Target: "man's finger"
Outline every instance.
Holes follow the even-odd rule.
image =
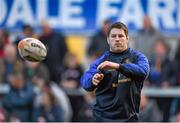
[[[96,68],[100,70],[101,70],[105,69],[108,65],[108,62],[106,61],[102,63]]]
[[[97,74],[95,74],[93,78],[96,79],[98,78]]]
[[[100,78],[102,76],[99,74],[97,74],[97,78]]]
[[[93,82],[98,84],[100,81],[96,79],[94,79]]]
[[[94,78],[97,79],[100,77],[100,74],[98,73],[94,75]]]
[[[104,62],[100,64],[100,65],[96,68],[100,70],[104,63]]]
[[[99,84],[95,82],[91,82],[93,83],[93,85],[97,86]]]
[[[97,79],[101,81],[104,77],[104,74],[100,74],[100,77]]]
[[[92,79],[94,80],[92,81],[94,85],[98,86],[96,85],[98,85],[100,81],[96,79]]]
[[[98,78],[96,79],[101,80],[102,80],[104,76],[103,74],[98,74]]]
[[[101,78],[101,81],[104,77],[104,74],[100,74]]]
[[[105,62],[104,64],[101,65],[100,69],[103,70],[106,66]]]

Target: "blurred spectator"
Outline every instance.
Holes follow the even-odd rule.
[[[177,121],[175,122],[180,122],[180,98],[179,97],[174,99],[173,99],[170,110],[171,122]],[[177,79],[177,84],[176,82],[177,86],[180,86],[180,51],[179,53],[180,49],[180,42],[179,42],[176,50],[175,57],[174,61],[176,62],[177,66],[176,66],[178,70]]]
[[[93,113],[92,108],[95,103],[95,93],[93,92],[89,92],[85,94],[84,97],[85,101],[80,108],[80,109],[78,113],[79,121],[82,122],[93,122],[94,121],[93,117]]]
[[[32,26],[28,24],[25,24],[23,25],[21,30],[22,30],[21,34],[17,36],[14,42],[15,45],[17,46],[20,41],[25,38],[30,37],[34,37],[34,33],[33,28]]]
[[[82,107],[82,106],[86,105],[86,103],[83,95],[75,93],[77,92],[75,90],[73,94],[68,94],[68,98],[69,97],[72,108],[73,114],[71,121],[74,122],[82,121],[81,120],[82,116],[80,119],[79,113],[80,115],[80,111]]]
[[[172,86],[176,86],[177,70],[176,64],[172,61],[169,58],[169,46],[165,43],[164,39],[160,38],[161,39],[157,39],[156,42],[155,41],[152,51],[153,49],[153,56],[150,62],[151,71],[150,72],[148,80],[152,86],[155,86],[163,88],[167,88]],[[163,121],[167,121],[166,122],[169,120],[170,112],[170,107],[172,102],[172,98],[157,98],[157,103],[159,107],[163,113]]]
[[[36,38],[38,36],[35,36],[34,31],[32,26],[28,24],[24,24],[22,27],[22,30],[21,28],[22,32],[15,38],[15,41],[13,42],[16,46],[17,47],[19,42],[23,39],[25,38],[32,37]],[[19,52],[17,52],[17,58],[22,60],[20,56]]]
[[[134,47],[135,49],[140,51],[148,57],[148,59],[150,59],[152,55],[152,47],[154,43],[158,37],[161,37],[161,34],[155,30],[155,28],[153,26],[149,16],[145,15],[143,21],[143,29],[141,30],[140,31],[137,35],[134,40]]]
[[[62,81],[61,82],[62,87],[65,89],[74,89],[79,88],[80,84],[80,78],[83,73],[83,69],[78,60],[75,54],[71,53],[67,53],[64,59],[61,78]]]
[[[8,119],[6,119],[7,117],[5,112],[3,108],[4,107],[0,107],[0,122],[4,122]]]
[[[40,73],[42,77],[43,75],[48,81],[49,79],[49,73],[48,69],[44,64],[39,62],[35,62],[25,61],[24,73],[25,79],[26,81],[33,82],[33,80],[32,80],[35,75],[38,74],[39,75]]]
[[[5,46],[4,51],[4,56],[1,60],[0,58],[0,68],[1,68],[0,72],[1,76],[0,74],[1,83],[3,81],[4,83],[8,83],[8,77],[9,73],[11,73],[13,69],[19,68],[17,69],[22,69],[23,66],[21,61],[18,61],[16,55],[16,48],[13,44],[9,44]]]
[[[177,46],[175,57],[175,62],[176,60],[179,66],[180,64],[180,41],[179,39],[178,48]]]
[[[4,55],[4,50],[3,50],[6,45],[10,42],[9,39],[9,32],[8,34],[7,30],[0,29],[0,57],[1,59]]]
[[[175,98],[172,102],[172,104],[170,110],[170,121],[173,122],[180,122],[180,98],[178,97],[179,98]]]
[[[5,109],[9,117],[9,121],[14,121],[13,119],[24,122],[31,121],[32,117],[32,113],[34,98],[35,97],[34,93],[33,88],[30,84],[25,82],[24,80],[22,71],[17,69],[15,71],[15,69],[10,73],[9,77],[10,85],[10,90],[3,100],[2,104],[4,109]]]
[[[17,113],[13,113],[9,115],[9,122],[21,122],[21,121]]]
[[[43,122],[41,121],[48,122],[59,122],[63,121],[62,115],[63,117],[63,112],[59,105],[58,104],[56,100],[56,99],[52,93],[50,89],[46,88],[48,89],[44,89],[42,93],[42,101],[38,107],[35,107],[34,114],[35,122]]]
[[[178,70],[178,74],[177,81],[177,85],[180,85],[180,39],[179,42],[178,46],[176,50],[175,59],[174,60],[176,61]]]
[[[44,75],[40,74],[36,74],[33,78],[33,80],[35,83],[37,87],[36,92],[37,92],[37,96],[35,102],[35,108],[40,106],[40,103],[41,105],[43,100],[42,100],[44,89],[48,88],[52,93],[53,95],[56,99],[58,104],[61,108],[62,109],[62,113],[58,114],[59,115],[61,116],[58,116],[62,118],[62,121],[70,121],[72,113],[72,111],[68,97],[66,95],[62,89],[60,88],[59,87],[56,83],[52,82],[51,83],[49,79],[48,78],[50,77],[45,77]]]
[[[43,22],[42,25],[42,34],[39,39],[41,40],[44,45],[45,43],[45,45],[47,49],[48,50],[46,60],[45,58],[44,62],[47,66],[50,72],[50,79],[56,82],[59,82],[60,78],[61,71],[62,65],[63,60],[65,55],[67,51],[67,46],[65,41],[65,37],[61,34],[54,31],[53,30],[48,23],[49,22]]]
[[[162,115],[155,101],[150,99],[143,94],[141,94],[140,110],[140,122],[161,122],[162,120]]]
[[[102,26],[101,30],[91,37],[89,46],[87,51],[89,58],[90,56],[90,61],[92,61],[103,54],[105,51],[109,49],[109,47],[107,41],[108,28],[110,27],[111,22],[109,20],[105,20],[102,25]]]
[[[86,104],[84,99],[83,96],[84,95],[76,95],[76,93],[78,93],[80,85],[80,78],[83,73],[83,71],[82,67],[78,61],[78,60],[75,54],[71,53],[67,53],[64,59],[62,73],[62,77],[61,75],[62,80],[60,84],[63,89],[64,89],[68,96],[70,100],[72,109],[73,110],[73,114],[72,121],[80,121],[79,114],[78,114],[80,110],[81,107]],[[70,91],[73,92],[73,95],[69,93]]]
[[[151,70],[149,76],[149,80],[151,85],[157,86],[164,87],[174,86],[176,84],[177,72],[177,68],[174,62],[169,59],[169,54],[168,56],[169,51],[169,47],[165,42],[163,38],[160,38],[156,40],[156,43],[155,41],[152,51],[153,49],[153,55],[151,61],[150,59],[150,64]]]

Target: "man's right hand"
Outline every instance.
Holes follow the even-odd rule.
[[[104,77],[104,74],[101,74],[97,73],[93,76],[92,81],[93,85],[98,86],[101,81]]]

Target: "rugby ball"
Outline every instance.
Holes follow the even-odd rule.
[[[39,62],[45,59],[45,58],[47,54],[47,50],[43,43],[37,39],[33,38],[24,38],[26,39],[22,39],[18,44],[18,50],[21,57],[26,60],[34,62]]]

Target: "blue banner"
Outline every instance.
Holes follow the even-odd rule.
[[[20,29],[23,23],[31,24],[33,26],[37,29],[39,29],[40,25],[43,20],[48,20],[50,24],[53,28],[61,30],[68,33],[91,33],[97,30],[101,25],[102,21],[109,18],[113,22],[117,21],[121,21],[128,25],[130,31],[137,31],[143,28],[143,18],[146,14],[150,16],[153,26],[157,29],[163,32],[168,33],[178,34],[180,31],[180,0],[0,0],[0,28],[7,28],[11,30],[11,31],[15,31]]]

